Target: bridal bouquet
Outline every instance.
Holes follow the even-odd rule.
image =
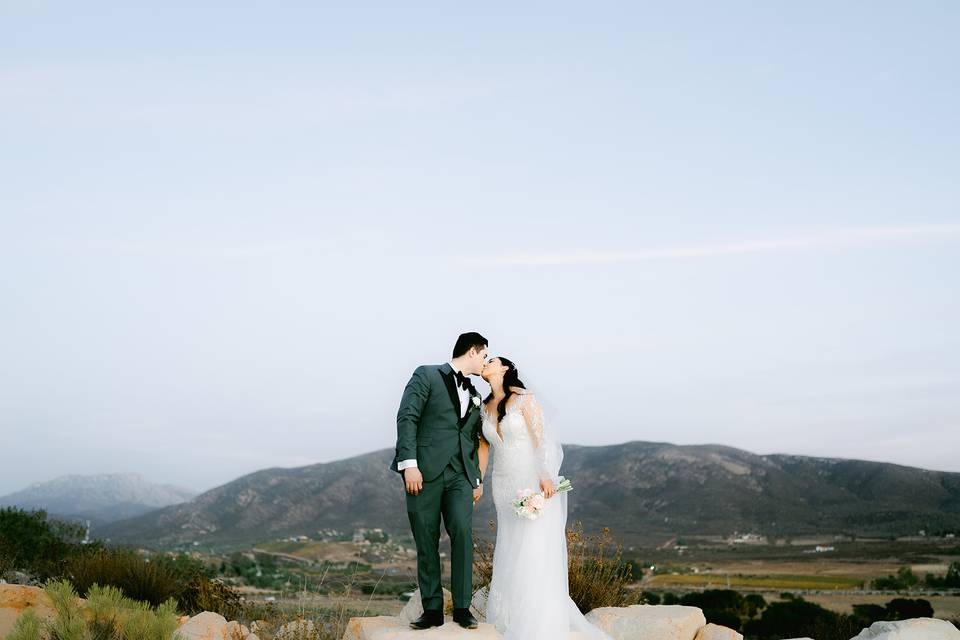
[[[545,504],[545,498],[542,492],[534,492],[531,488],[517,491],[517,498],[512,501],[516,513],[519,517],[533,520],[539,517]],[[563,493],[571,490],[572,486],[569,479],[567,479],[563,476],[559,476],[560,481],[556,488],[556,493]]]

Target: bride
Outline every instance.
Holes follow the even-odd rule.
[[[487,361],[480,376],[492,386],[483,406],[479,459],[481,474],[485,474],[491,448],[494,455],[492,495],[497,515],[497,525],[492,574],[486,605],[485,618],[508,640],[555,640],[568,638],[570,632],[580,632],[576,637],[588,640],[613,640],[608,634],[585,619],[569,595],[566,538],[567,496],[565,492],[557,493],[558,473],[563,457],[562,447],[544,419],[540,404],[519,378],[516,366],[508,358],[498,357]],[[542,491],[545,500],[540,516],[532,520],[518,516],[512,503],[519,490]]]

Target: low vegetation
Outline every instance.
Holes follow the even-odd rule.
[[[233,553],[209,565],[187,555],[144,554],[130,549],[108,548],[99,543],[84,544],[80,527],[48,519],[45,513],[0,509],[0,571],[18,569],[45,583],[57,616],[44,621],[29,613],[21,616],[9,640],[169,640],[176,628],[176,616],[210,610],[254,628],[261,640],[272,640],[286,624],[286,637],[301,640],[333,640],[341,638],[351,617],[371,615],[366,607],[377,596],[399,596],[417,586],[404,579],[372,581],[366,566],[356,562],[350,571],[331,570],[330,565],[314,561],[307,575],[276,554]],[[780,601],[768,602],[758,594],[744,595],[732,589],[689,590],[691,585],[673,582],[687,593],[662,590],[659,581],[645,583],[646,591],[636,587],[644,572],[637,561],[623,561],[621,545],[615,544],[608,528],[595,535],[585,535],[578,521],[567,532],[570,595],[584,613],[601,606],[625,606],[638,603],[687,605],[702,608],[708,621],[741,631],[748,640],[767,640],[804,635],[822,640],[848,639],[877,620],[894,620],[934,615],[928,600],[897,597],[883,605],[857,604],[851,614],[838,614],[790,593],[781,593]],[[955,588],[960,580],[960,563],[953,562],[944,576],[928,574],[922,581],[905,566],[896,575],[874,581],[874,587],[905,590],[916,587]],[[296,604],[248,602],[228,583],[273,586],[295,596]],[[478,538],[475,554],[475,589],[489,584],[494,544]],[[689,574],[659,574],[656,579],[699,578]],[[802,588],[809,576],[797,576],[791,588]],[[756,586],[764,576],[737,576]],[[813,588],[822,589],[828,585],[815,579]]]
[[[40,582],[52,580],[68,581],[79,597],[89,598],[97,587],[111,587],[127,599],[156,607],[173,600],[180,612],[191,614],[206,610],[217,612],[226,617],[235,616],[242,606],[239,594],[214,578],[212,571],[200,562],[185,555],[145,557],[133,550],[118,548],[107,548],[100,543],[82,544],[84,529],[75,525],[47,518],[45,511],[29,512],[17,509],[1,509],[0,514],[0,554],[3,558],[3,570],[15,570],[23,572]]]
[[[119,588],[94,586],[89,591],[85,602],[81,602],[78,593],[67,580],[49,581],[45,589],[53,604],[55,614],[50,620],[41,620],[31,610],[20,616],[12,632],[7,636],[7,640],[171,640],[177,628],[176,601],[170,599],[156,607],[124,597]]]
[[[13,570],[22,571],[40,580],[61,576],[66,561],[84,550],[83,540],[85,535],[85,528],[77,524],[48,519],[45,511],[27,511],[12,507],[0,509],[0,574]]]
[[[928,588],[960,589],[960,562],[953,561],[944,576],[927,573],[922,581],[909,567],[901,567],[896,574],[873,580],[873,588],[879,590],[902,591],[921,586]]]

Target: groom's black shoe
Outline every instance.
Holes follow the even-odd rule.
[[[478,628],[478,622],[472,614],[469,608],[455,608],[453,614],[453,620],[465,628],[472,629]]]
[[[424,629],[441,626],[444,624],[444,618],[442,610],[426,609],[420,617],[410,623],[410,627],[414,629]]]

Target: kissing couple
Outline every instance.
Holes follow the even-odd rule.
[[[403,476],[407,512],[417,551],[417,578],[424,613],[409,625],[416,630],[444,625],[439,546],[441,516],[451,542],[451,590],[453,598],[453,621],[470,630],[480,626],[472,613],[473,509],[483,494],[487,465],[493,452],[491,483],[497,522],[491,581],[482,611],[487,622],[508,640],[558,640],[578,631],[585,640],[613,640],[605,632],[586,620],[569,595],[566,539],[567,485],[558,474],[563,457],[562,447],[544,417],[539,401],[520,378],[517,366],[504,356],[488,357],[488,340],[475,331],[459,335],[448,363],[416,367],[403,392],[397,416],[396,454],[390,468]],[[469,377],[478,375],[490,385],[490,393],[483,399]]]

